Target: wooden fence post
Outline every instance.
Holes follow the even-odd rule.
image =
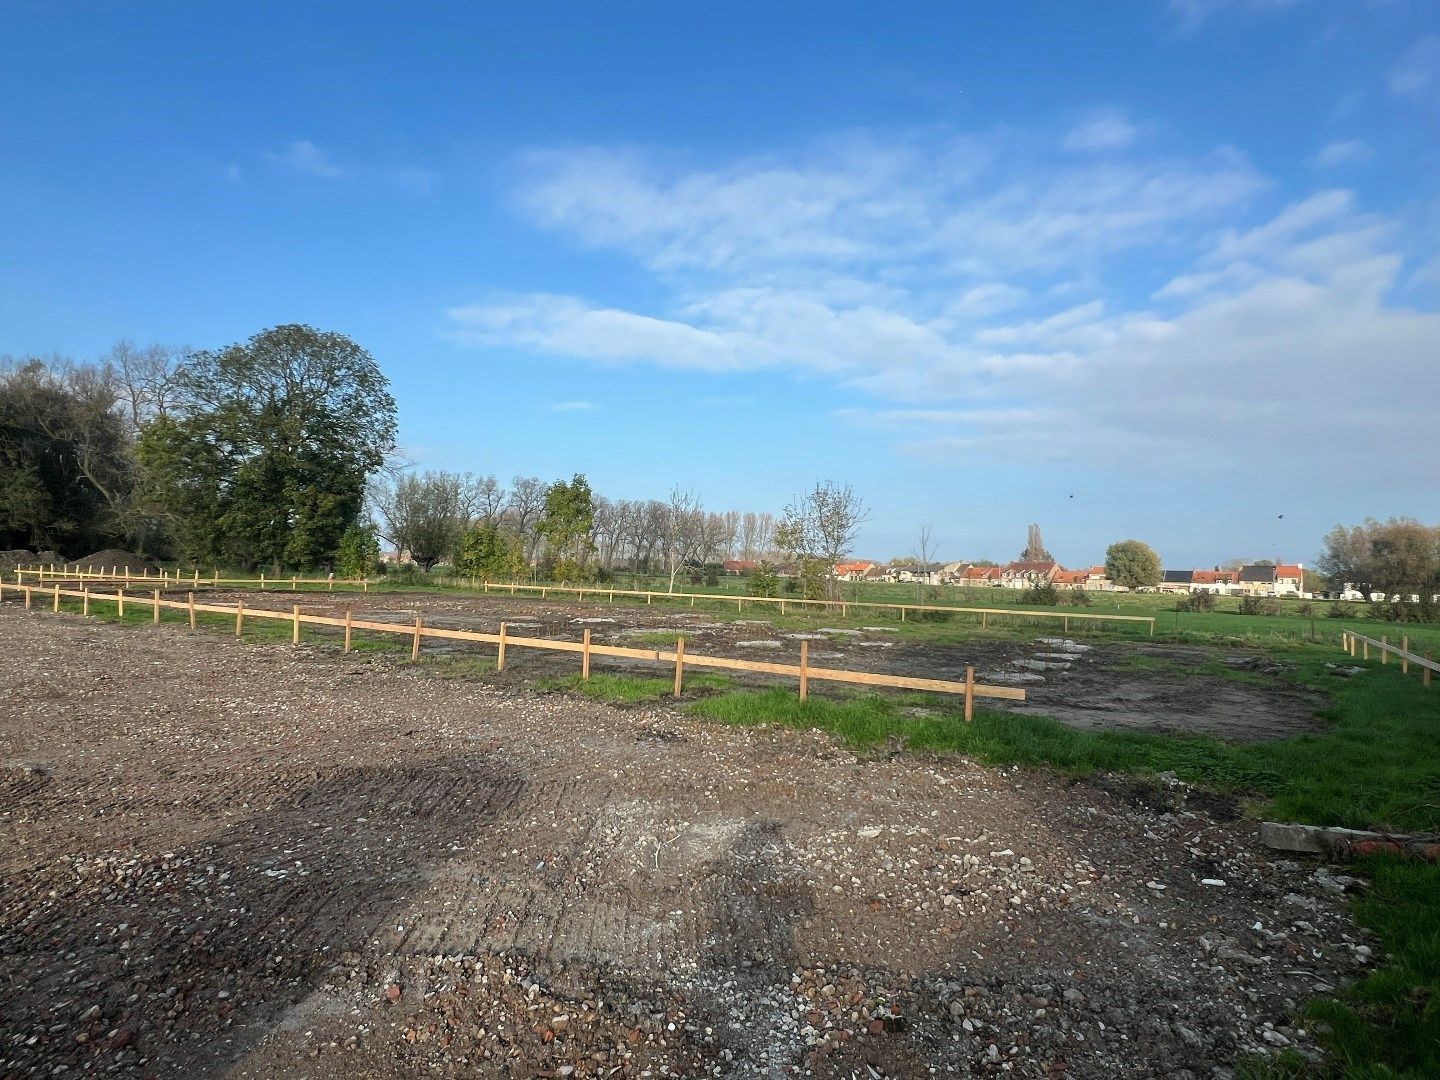
[[[160,590],[157,589],[152,591],[152,624],[158,624],[160,620]]]
[[[683,689],[684,643],[684,637],[677,637],[676,650],[673,695],[677,699],[681,697]]]
[[[264,571],[260,571],[260,587],[261,591],[264,591],[266,587],[266,581]]]
[[[82,587],[82,615],[89,616],[89,602],[90,596],[88,586]]]
[[[503,672],[505,668],[506,638],[506,624],[502,621],[499,625],[499,639],[497,653],[497,672]]]
[[[32,606],[32,588],[29,586],[24,586],[24,607],[29,610]]]
[[[52,610],[53,612],[58,613],[60,608],[60,587],[57,583],[54,587]]]
[[[974,680],[974,666],[967,665],[965,671],[964,714],[964,720],[968,723],[973,722]]]
[[[1384,646],[1388,646],[1388,636],[1382,634],[1381,641],[1382,645],[1381,660],[1382,665],[1388,665],[1388,648],[1384,648]]]
[[[292,605],[292,645],[298,645],[300,642],[300,609],[299,605]]]
[[[419,655],[421,638],[422,624],[421,616],[417,615],[415,619],[411,656],[411,661],[418,661]]]
[[[243,626],[243,614],[244,610],[243,603],[243,598],[237,598],[236,611],[235,636],[238,638],[242,636]]]
[[[590,677],[591,637],[591,631],[588,627],[583,630],[582,651],[582,681],[588,681]]]
[[[1408,657],[1404,654],[1408,652],[1408,635],[1402,636],[1401,647],[1402,653],[1400,657],[1401,668],[1402,674],[1408,674]]]
[[[800,647],[799,700],[803,703],[808,699],[808,641],[802,640]]]
[[[1369,647],[1368,640],[1362,640],[1362,646],[1363,660],[1368,661],[1369,655],[1368,651]],[[1354,638],[1352,634],[1351,641],[1351,654],[1354,655]]]
[[[116,593],[117,603],[117,617],[123,618],[124,614],[124,586],[119,586]]]
[[[187,609],[189,629],[193,631],[196,629],[195,593],[192,590],[187,593]]]

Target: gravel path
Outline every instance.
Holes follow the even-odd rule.
[[[0,1073],[6,1076],[125,1074],[166,1077],[639,1076],[1224,1076],[1245,1055],[1313,1042],[1288,1021],[1304,998],[1352,978],[1371,952],[1344,913],[1346,879],[1260,853],[1251,824],[1213,821],[1183,787],[1072,784],[1048,775],[894,754],[860,759],[821,735],[705,726],[665,708],[623,710],[435,677],[385,660],[342,657],[329,647],[244,645],[218,635],[87,620],[0,605]]]

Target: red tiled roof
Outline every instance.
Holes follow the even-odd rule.
[[[849,573],[863,573],[878,565],[871,561],[859,561],[856,562],[836,564],[834,568],[835,573],[841,575]]]
[[[1303,567],[1299,565],[1291,565],[1281,564],[1276,567],[1276,576],[1281,577],[1299,579],[1303,579]]]
[[[1056,584],[1084,584],[1091,575],[1089,570],[1069,570],[1061,569],[1056,571],[1052,579]]]

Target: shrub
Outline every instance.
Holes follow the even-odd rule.
[[[799,576],[805,598],[811,600],[827,599],[830,574],[829,567],[823,559],[806,559],[801,564]]]
[[[797,594],[800,590],[800,581],[798,577],[792,574],[784,579],[784,591],[788,594]]]
[[[778,595],[780,585],[779,578],[769,566],[762,564],[754,570],[750,576],[749,585],[749,592],[751,596],[768,597],[774,597]]]
[[[704,584],[708,587],[717,587],[719,583],[720,567],[714,564],[707,564],[705,568],[704,577]]]
[[[379,543],[373,527],[368,525],[352,524],[343,532],[335,557],[335,568],[337,575],[343,578],[358,578],[365,577],[372,573],[378,563]]]
[[[1388,622],[1403,623],[1427,623],[1440,622],[1440,606],[1433,602],[1428,595],[1422,595],[1419,603],[1406,600],[1370,602],[1369,618]]]
[[[1256,596],[1246,596],[1241,599],[1238,612],[1245,615],[1277,615],[1280,611],[1280,604],[1276,598]]]
[[[1177,600],[1176,610],[1186,612],[1211,612],[1216,610],[1217,604],[1215,595],[1209,592],[1193,592]]]
[[[1065,591],[1065,602],[1074,606],[1089,606],[1093,603],[1093,599],[1087,590],[1082,588],[1074,588]]]
[[[1053,583],[1043,582],[1036,582],[1023,591],[1019,599],[1020,603],[1039,606],[1058,606],[1060,602],[1060,591]]]

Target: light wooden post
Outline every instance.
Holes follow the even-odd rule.
[[[187,593],[187,609],[189,630],[194,631],[196,627],[195,592],[191,591]]]
[[[973,722],[974,682],[974,666],[967,665],[965,671],[964,712],[964,720],[968,723]]]
[[[684,651],[685,643],[683,637],[679,637],[676,644],[673,695],[677,699],[682,696],[683,684]]]
[[[32,606],[32,588],[28,586],[24,587],[24,607],[29,610]]]
[[[89,616],[89,599],[90,597],[88,585],[82,588],[82,615]]]
[[[351,650],[352,634],[353,608],[347,607],[345,614],[343,651],[348,654]]]
[[[419,656],[422,626],[422,619],[418,614],[415,619],[411,656],[411,661],[417,661]]]
[[[160,590],[157,589],[152,591],[152,623],[158,624],[160,620]]]
[[[1401,647],[1402,653],[1400,659],[1402,674],[1408,674],[1408,657],[1404,654],[1408,652],[1408,635],[1402,637]]]
[[[198,587],[198,567],[193,571],[192,586],[194,587]]]
[[[506,640],[506,624],[502,621],[499,625],[499,638],[497,654],[497,672],[503,672],[505,668]]]
[[[260,577],[260,587],[261,591],[264,591],[266,587],[265,573],[261,570]]]
[[[52,611],[58,614],[60,605],[60,586],[56,584],[53,591],[53,596]]]
[[[591,631],[588,627],[583,630],[582,647],[582,681],[588,681],[590,677],[591,641]]]
[[[292,575],[292,592],[296,590],[297,587],[296,576]]]
[[[1382,665],[1388,665],[1388,649],[1382,647],[1381,660]],[[1388,636],[1382,634],[1381,640],[1382,646],[1388,646]]]
[[[235,636],[238,638],[242,636],[243,626],[243,615],[244,611],[243,602],[243,598],[238,598],[236,606]]]
[[[982,631],[986,629],[988,625],[988,617],[987,613],[983,612],[981,614],[981,627]]]
[[[117,588],[116,598],[117,606],[117,617],[123,618],[124,614],[124,585]]]
[[[1064,615],[1062,621],[1062,632],[1068,635],[1069,627],[1069,615]]]
[[[902,606],[900,610],[901,616],[901,621],[904,622],[906,621],[906,609]]]
[[[292,605],[292,645],[298,645],[300,641],[301,626],[300,617],[300,609],[299,605]]]
[[[333,592],[334,586],[334,581],[333,577],[327,578],[327,591]]]
[[[1362,642],[1362,659],[1368,662],[1368,640]],[[1353,656],[1354,637],[1351,638],[1351,651]]]
[[[808,641],[802,640],[800,647],[799,700],[804,703],[808,697]]]

